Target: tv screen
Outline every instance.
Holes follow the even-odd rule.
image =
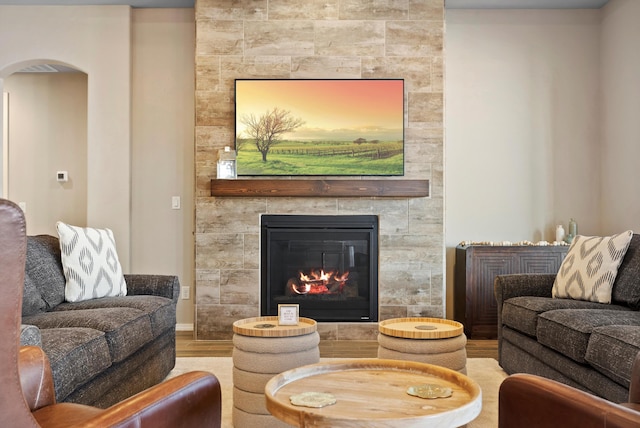
[[[308,175],[319,176],[396,176],[404,174],[404,81],[400,79],[236,79],[235,84],[235,124],[238,176],[301,176]]]

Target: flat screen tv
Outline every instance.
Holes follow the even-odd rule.
[[[404,174],[404,81],[400,79],[236,79],[235,84],[235,127],[238,176],[400,176]]]

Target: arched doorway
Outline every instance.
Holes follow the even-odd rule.
[[[3,195],[22,206],[26,213],[28,234],[55,234],[55,223],[59,220],[78,225],[87,224],[87,74],[71,66],[50,61],[30,62],[3,79],[4,118],[3,125]],[[59,181],[58,172],[67,177],[67,181]]]

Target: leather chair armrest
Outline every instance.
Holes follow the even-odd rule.
[[[209,372],[189,372],[166,381],[133,396],[104,410],[79,404],[69,403],[61,403],[45,407],[33,413],[39,426],[49,428],[102,428],[107,427],[130,428],[190,428],[194,427],[213,428],[221,428],[221,391],[218,379]]]
[[[97,417],[92,419],[91,423],[97,426],[139,427],[220,427],[222,415],[222,408],[220,386],[217,378],[210,373],[204,372],[190,372],[171,379],[144,391],[107,409]]]
[[[537,376],[525,374],[514,374],[504,380],[500,387],[499,396],[499,428],[554,428],[560,426],[564,428],[628,428],[640,426],[640,413],[636,411],[557,382]]]
[[[221,391],[218,379],[210,373],[194,371],[173,378],[146,390],[107,409],[103,412],[90,420],[90,426],[102,427],[113,426],[125,428],[150,427],[156,428],[167,427],[202,427],[221,428]]]
[[[33,411],[45,406],[51,405],[55,403],[55,393],[52,375],[48,358],[41,348],[33,346],[26,346],[20,348],[18,356],[18,368],[21,385],[24,397],[30,410]]]

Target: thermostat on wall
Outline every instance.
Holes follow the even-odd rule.
[[[66,171],[57,171],[56,178],[58,182],[67,182],[68,180],[68,172]]]

